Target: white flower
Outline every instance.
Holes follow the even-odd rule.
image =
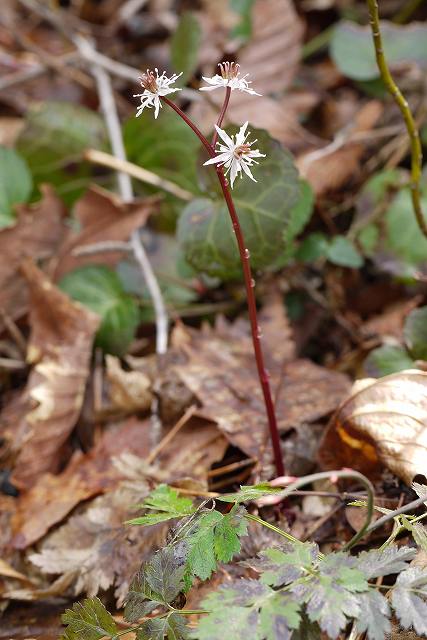
[[[155,68],[157,78],[152,71],[148,69],[139,79],[144,91],[142,94],[134,94],[134,97],[141,97],[141,103],[138,107],[136,117],[139,117],[143,111],[145,107],[149,108],[154,107],[155,111],[154,115],[157,119],[159,112],[159,110],[162,106],[160,98],[174,92],[181,90],[180,88],[171,88],[170,85],[176,81],[183,73],[173,75],[169,79],[164,72],[159,76],[158,68]]]
[[[236,89],[242,91],[246,92],[252,95],[261,95],[249,87],[250,81],[245,80],[248,74],[239,79],[240,71],[240,65],[233,62],[225,62],[219,64],[221,75],[217,74],[210,78],[202,76],[203,78],[210,86],[200,88],[201,91],[211,91],[221,87],[228,87],[232,90]]]
[[[235,136],[235,141],[223,130],[215,125],[216,131],[225,144],[218,143],[218,151],[219,155],[211,159],[204,163],[205,165],[214,164],[226,167],[225,175],[230,174],[231,185],[232,189],[236,177],[239,173],[243,176],[242,171],[248,175],[255,183],[256,181],[249,168],[254,164],[259,164],[254,158],[265,157],[265,154],[261,154],[258,149],[251,149],[251,146],[257,141],[247,142],[247,138],[251,133],[246,131],[249,122],[246,122]]]

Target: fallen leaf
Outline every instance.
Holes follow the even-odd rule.
[[[51,187],[45,184],[42,188],[43,197],[39,202],[33,205],[20,205],[16,206],[17,216],[17,222],[13,227],[0,230],[0,253],[2,257],[0,268],[0,308],[13,319],[17,319],[26,313],[28,308],[28,288],[19,268],[25,258],[31,258],[36,262],[45,261],[53,255],[65,232],[63,221],[66,214],[66,209]],[[0,330],[4,330],[4,321],[0,315]]]
[[[79,223],[79,230],[70,229],[49,268],[55,281],[59,280],[63,275],[79,267],[89,264],[100,264],[115,265],[123,256],[122,252],[105,251],[90,255],[72,255],[76,249],[101,242],[115,241],[119,242],[126,241],[134,230],[144,225],[148,217],[155,210],[156,198],[149,198],[141,202],[126,204],[118,197],[98,187],[93,187],[75,204],[74,215]]]
[[[115,586],[115,593],[119,606],[122,604],[131,580],[141,563],[164,543],[169,524],[145,528],[123,524],[134,514],[134,505],[141,502],[150,490],[147,482],[135,482],[120,485],[117,489],[90,502],[83,512],[71,517],[68,522],[43,540],[39,552],[30,554],[27,558],[46,574],[66,574],[73,573],[75,577],[74,595],[84,593],[92,597],[102,590],[107,591],[111,586]]]
[[[178,339],[181,349],[188,357],[187,363],[176,366],[177,374],[198,399],[202,406],[203,415],[216,423],[229,442],[239,448],[250,457],[260,457],[267,441],[267,427],[264,404],[254,364],[252,346],[247,324],[242,321],[230,326],[223,320],[213,329],[206,327],[200,332],[180,327]],[[297,360],[280,366],[272,354],[266,351],[266,362],[272,379],[273,397],[277,393],[276,410],[280,430],[285,431],[308,422],[313,422],[333,411],[349,390],[349,383],[346,376],[320,367],[307,360]],[[283,329],[284,337],[289,329],[285,323]]]
[[[352,177],[358,174],[360,170],[360,162],[365,151],[365,144],[360,142],[344,142],[338,145],[335,141],[323,148],[302,155],[296,160],[302,178],[307,179],[317,196],[321,196],[330,191],[336,190]],[[383,112],[383,106],[379,101],[373,100],[363,106],[356,116],[353,126],[349,135],[369,131],[373,128]]]
[[[106,355],[106,375],[109,385],[108,394],[111,405],[110,409],[126,413],[127,414],[137,411],[146,411],[150,408],[153,398],[152,387],[152,383],[149,377],[141,371],[126,371],[121,367],[119,359],[110,355]]]
[[[406,370],[377,380],[365,379],[357,382],[350,397],[345,400],[331,421],[322,443],[319,454],[322,466],[329,469],[345,466],[354,468],[373,477],[380,475],[384,465],[409,485],[417,474],[426,475],[427,445],[427,372],[415,370]]]
[[[26,548],[44,536],[51,527],[63,520],[80,502],[114,489],[123,476],[111,459],[127,451],[146,458],[150,450],[150,442],[149,423],[131,417],[125,421],[111,426],[105,431],[97,445],[86,455],[76,452],[64,471],[58,475],[44,474],[34,486],[19,497],[15,513],[12,520],[12,530],[14,535],[12,543],[15,548]]]
[[[6,577],[11,578],[25,582],[32,582],[28,577],[23,574],[12,567],[9,563],[4,560],[0,558],[0,575]]]
[[[56,472],[62,460],[61,450],[75,425],[82,406],[90,359],[93,339],[99,323],[97,316],[77,303],[73,302],[53,285],[49,280],[33,263],[27,262],[23,267],[23,272],[29,286],[31,299],[30,325],[31,333],[27,359],[35,365],[29,377],[24,394],[29,408],[18,425],[10,425],[10,432],[4,432],[18,452],[12,480],[18,488],[29,488],[46,471]]]
[[[362,325],[360,329],[363,334],[367,336],[379,335],[383,340],[385,336],[395,338],[401,342],[403,339],[402,333],[404,320],[409,313],[418,306],[423,300],[422,296],[416,296],[409,300],[401,301],[386,308],[383,313],[372,317]]]

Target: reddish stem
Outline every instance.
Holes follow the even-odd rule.
[[[228,184],[222,168],[217,168],[217,175],[231,219],[239,250],[243,271],[251,329],[253,345],[259,378],[262,390],[267,414],[277,476],[285,475],[280,442],[280,438],[270,385],[269,375],[265,367],[261,341],[261,335],[257,317],[256,301],[254,292],[255,282],[252,277],[249,252],[246,247],[243,234]],[[180,116],[199,138],[211,157],[215,157],[215,152],[213,147],[197,127],[178,106],[163,96],[162,100]],[[227,87],[227,92],[218,122],[221,123],[230,97],[230,89]]]
[[[226,91],[224,100],[222,108],[217,121],[217,127],[221,127],[226,110],[227,110],[231,94],[231,87],[226,87]],[[218,134],[215,128],[211,144],[214,150],[218,138]]]

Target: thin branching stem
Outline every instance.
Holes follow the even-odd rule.
[[[223,104],[216,124],[217,127],[221,127],[229,102],[231,94],[231,88],[226,86],[226,90]],[[218,139],[218,133],[216,129],[215,129],[211,143],[212,147],[215,148],[216,143]]]
[[[254,292],[255,282],[252,276],[250,261],[250,253],[246,246],[242,230],[227,180],[222,169],[218,167],[216,172],[231,219],[238,246],[243,271],[251,329],[252,339],[260,384],[262,389],[267,416],[277,477],[285,475],[279,432],[271,390],[269,375],[265,366],[263,352],[261,344],[261,332],[258,324],[255,293]],[[199,138],[211,158],[215,157],[215,149],[187,115],[175,104],[166,97],[162,97],[163,102],[169,106],[180,116]],[[227,95],[224,104],[226,109],[228,104]],[[225,113],[224,106],[221,112],[223,117]]]
[[[395,101],[403,117],[410,141],[411,155],[411,181],[410,185],[413,208],[418,225],[423,234],[427,239],[427,223],[424,217],[421,204],[420,182],[422,171],[422,149],[417,127],[408,103],[404,96],[395,82],[389,69],[384,52],[381,32],[380,27],[378,4],[378,0],[367,0],[371,27],[377,63],[381,77],[389,92]]]

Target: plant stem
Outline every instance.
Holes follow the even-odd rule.
[[[231,88],[226,86],[226,91],[224,100],[222,108],[217,121],[217,127],[221,127],[226,110],[227,110],[231,94]],[[211,144],[214,149],[218,138],[218,134],[215,128]]]
[[[260,524],[273,531],[282,537],[283,537],[294,544],[304,544],[300,540],[295,537],[272,524],[264,520],[258,516],[246,512],[245,517],[246,519],[251,520]]]
[[[420,181],[422,170],[422,149],[417,127],[407,101],[396,84],[392,76],[385,58],[379,20],[378,4],[378,0],[367,0],[373,39],[375,50],[377,63],[381,77],[389,92],[396,103],[403,117],[410,141],[411,153],[411,195],[413,208],[418,225],[423,235],[427,237],[427,224],[423,214],[421,203],[420,185]]]
[[[285,473],[280,442],[280,438],[270,385],[269,375],[265,367],[261,341],[261,334],[257,318],[256,300],[254,291],[255,283],[252,277],[250,262],[250,253],[246,247],[242,230],[229,187],[222,168],[217,168],[217,175],[230,216],[237,241],[243,271],[251,329],[254,350],[258,374],[263,394],[273,451],[274,462],[277,476],[283,476]],[[180,116],[198,137],[206,149],[210,157],[215,157],[215,150],[198,128],[179,107],[164,96],[162,100]],[[220,114],[221,122],[228,104],[227,94]]]

